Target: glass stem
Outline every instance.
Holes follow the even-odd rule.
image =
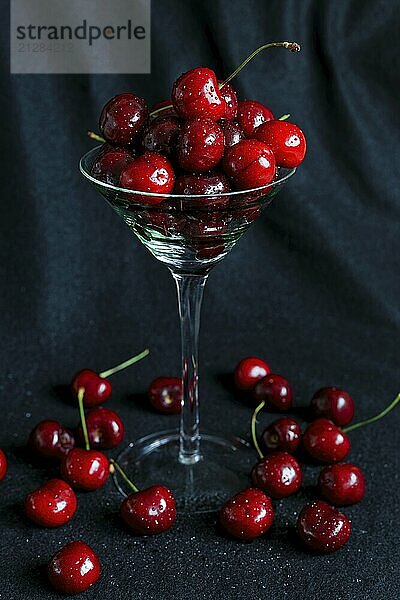
[[[198,341],[200,322],[200,315],[204,288],[208,275],[197,275],[172,273],[177,287],[181,332],[182,354],[182,380],[183,388],[180,435],[179,461],[184,464],[193,464],[201,460],[200,444],[199,421],[198,374]]]

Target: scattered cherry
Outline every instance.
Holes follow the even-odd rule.
[[[264,401],[267,409],[273,408],[282,411],[286,411],[290,409],[292,405],[293,394],[291,385],[284,377],[278,374],[273,374],[271,373],[266,376],[257,382],[253,390],[253,398],[258,404]]]
[[[326,418],[331,420],[337,425],[342,427],[350,423],[354,416],[354,402],[350,395],[345,391],[336,387],[323,387],[316,392],[313,396],[310,404],[312,417],[315,418]]]
[[[225,172],[234,182],[238,189],[250,189],[264,186],[270,183],[274,179],[275,175],[276,165],[274,156],[270,148],[262,142],[252,139],[245,139],[232,146],[226,150],[223,162]]]
[[[64,457],[61,463],[60,469],[62,477],[74,488],[88,491],[92,491],[101,487],[106,483],[109,473],[109,462],[107,457],[101,452],[97,450],[88,450],[80,448],[74,448]]]
[[[26,496],[24,508],[26,516],[37,525],[44,527],[58,527],[67,523],[76,512],[77,505],[77,501],[75,493],[71,487],[64,481],[59,479],[51,479]]]
[[[161,194],[167,194],[173,191],[175,178],[174,171],[171,164],[167,158],[155,152],[146,152],[135,159],[122,171],[119,182],[120,187],[131,190],[143,192],[151,192]],[[145,198],[148,204],[158,204],[164,199],[150,196]]]
[[[271,500],[263,491],[255,488],[247,488],[228,500],[219,512],[219,522],[222,527],[228,534],[237,539],[249,541],[256,539],[268,531],[272,524],[274,519],[274,512]]]
[[[297,523],[297,532],[303,543],[311,550],[320,553],[329,553],[337,550],[346,544],[351,534],[351,524],[348,518],[342,513],[325,502],[318,500],[303,507],[299,515]]]
[[[108,144],[104,144],[93,164],[91,170],[91,175],[96,179],[112,185],[117,185],[122,171],[133,159],[134,157],[133,153],[125,148],[119,147],[113,147]]]
[[[99,405],[103,403],[109,399],[112,393],[112,383],[106,378],[102,377],[94,371],[89,369],[83,369],[75,375],[72,381],[72,389],[75,396],[78,396],[79,389],[83,388],[85,392],[83,399],[83,403],[85,407],[91,407]]]
[[[363,498],[365,494],[365,478],[363,473],[360,468],[353,464],[349,463],[343,463],[341,464],[335,464],[327,466],[321,471],[318,481],[318,491],[330,504],[341,506],[354,504],[360,502]]]
[[[351,444],[349,439],[345,432],[331,421],[327,419],[322,418],[316,420],[309,424],[304,433],[302,439],[303,446],[307,453],[313,458],[321,462],[332,463],[341,461],[349,453]]]
[[[129,494],[124,500],[120,508],[120,516],[124,522],[135,535],[151,535],[161,533],[170,529],[175,521],[176,515],[176,505],[174,497],[170,490],[162,485],[155,485],[148,488]]]
[[[143,151],[158,152],[170,158],[175,156],[177,139],[179,135],[181,127],[181,122],[176,116],[161,114],[160,115],[151,120],[143,132],[141,144]]]
[[[146,102],[142,98],[130,93],[122,93],[112,98],[104,107],[101,114],[99,123],[100,129],[106,141],[114,145],[127,146],[133,143],[138,134],[143,128],[147,121],[148,117],[148,110]]]
[[[86,422],[90,447],[96,449],[112,449],[119,445],[123,439],[124,435],[124,425],[119,415],[114,411],[104,407],[95,407],[86,414]],[[81,426],[79,429],[80,440],[84,439]]]
[[[5,477],[7,472],[8,466],[7,458],[3,450],[0,447],[0,481],[2,481]]]
[[[263,490],[270,496],[275,499],[283,498],[295,493],[300,489],[302,481],[302,473],[301,468],[298,462],[292,455],[287,452],[274,452],[261,459],[253,468],[251,474],[252,483],[256,487]]]
[[[171,96],[174,108],[179,115],[185,118],[196,117],[207,117],[215,121],[222,117],[227,109],[226,103],[220,91],[215,73],[211,69],[202,67],[191,69],[191,70],[181,75],[174,83]]]
[[[240,141],[245,137],[243,132],[240,126],[236,121],[224,119],[221,119],[218,123],[223,132],[224,136],[225,147],[228,148],[236,144]]]
[[[229,192],[231,188],[229,181],[225,175],[221,172],[210,172],[212,173],[192,174],[183,174],[177,177],[175,184],[174,193],[182,195],[217,195]]]
[[[288,417],[283,417],[274,421],[267,427],[264,430],[261,437],[263,445],[267,450],[279,450],[291,453],[294,453],[297,449],[299,445],[301,436],[301,430],[299,424],[294,420]]]
[[[28,446],[37,456],[48,459],[61,460],[75,445],[75,441],[72,432],[62,426],[58,421],[52,420],[43,420],[36,425],[29,435]]]
[[[208,117],[194,117],[186,121],[183,126],[177,144],[178,161],[181,168],[187,171],[204,172],[214,168],[222,159],[224,152],[224,135],[222,130],[218,124]]]
[[[306,140],[304,135],[300,128],[293,124],[286,121],[276,120],[270,120],[257,127],[254,133],[254,137],[268,145],[273,152],[275,157],[277,166],[289,168],[294,168],[301,164],[305,156],[306,150]]]
[[[237,388],[242,391],[248,391],[252,390],[257,382],[258,381],[267,375],[271,373],[271,367],[263,360],[253,356],[242,359],[236,366],[234,372],[234,383]]]
[[[238,101],[236,93],[233,88],[229,83],[225,83],[220,89],[220,93],[223,98],[225,102],[225,109],[223,114],[223,118],[229,120],[235,119],[237,115],[238,107]],[[220,81],[219,84],[223,84]]]
[[[96,583],[100,576],[101,572],[101,566],[97,554],[85,543],[81,541],[74,541],[67,544],[56,553],[51,560],[47,568],[47,573],[50,584],[58,591],[64,594],[76,594],[84,591]]]
[[[237,119],[246,137],[252,137],[256,129],[265,122],[275,119],[271,110],[261,103],[253,100],[245,100],[238,103],[237,115]]]
[[[150,385],[148,391],[148,396],[151,406],[158,412],[166,414],[177,414],[181,412],[182,390],[182,381],[180,378],[172,377],[157,377]]]

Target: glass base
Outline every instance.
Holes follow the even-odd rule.
[[[229,497],[248,486],[250,482],[249,475],[255,460],[254,451],[247,442],[239,438],[229,439],[206,433],[201,433],[201,459],[194,464],[187,465],[179,462],[179,431],[169,430],[152,434],[131,443],[119,456],[117,460],[128,476],[140,489],[159,483],[171,489],[176,499],[178,512],[191,513],[204,513],[218,510]],[[121,494],[125,496],[131,492],[124,481],[115,473],[114,481]]]

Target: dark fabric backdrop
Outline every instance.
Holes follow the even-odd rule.
[[[289,532],[308,493],[277,504],[276,525],[267,537],[249,545],[232,542],[215,533],[215,515],[199,518],[179,518],[176,527],[164,536],[141,540],[122,531],[115,516],[120,499],[112,484],[97,493],[80,495],[78,514],[68,526],[58,530],[38,530],[25,522],[21,514],[22,497],[45,478],[45,471],[26,463],[21,449],[33,424],[45,417],[55,417],[73,426],[78,412],[59,398],[53,387],[67,382],[76,370],[85,366],[102,370],[149,345],[152,355],[139,366],[114,377],[115,393],[111,404],[127,422],[127,440],[170,426],[177,419],[155,415],[133,400],[157,374],[178,373],[179,343],[174,285],[166,268],[156,262],[78,172],[78,159],[91,145],[85,130],[96,127],[99,110],[108,98],[121,91],[132,90],[153,102],[167,98],[174,77],[195,65],[209,65],[225,76],[252,50],[267,40],[297,39],[304,49],[297,56],[276,49],[258,58],[234,83],[241,97],[257,98],[278,114],[289,112],[307,134],[309,152],[303,165],[280,196],[211,275],[205,297],[201,338],[201,389],[204,426],[220,432],[246,434],[250,411],[219,384],[218,374],[230,371],[240,358],[249,354],[261,355],[293,383],[297,405],[307,405],[315,388],[335,384],[352,392],[360,419],[382,409],[399,390],[399,208],[398,193],[400,152],[398,105],[400,82],[398,3],[394,0],[179,1],[165,0],[152,3],[152,74],[140,76],[9,76],[8,10],[1,11],[1,231],[1,396],[0,443],[9,456],[9,475],[0,487],[1,554],[0,563],[0,599],[9,600],[56,598],[41,575],[41,567],[62,544],[75,538],[84,539],[98,551],[104,568],[101,583],[81,598],[126,599],[130,598],[233,599],[298,598],[335,600],[396,598],[400,595],[398,554],[399,518],[399,410],[376,426],[354,432],[351,459],[364,468],[368,479],[367,497],[361,505],[346,509],[355,529],[349,544],[340,552],[323,558],[300,551]],[[315,482],[318,469],[306,470],[306,486]]]

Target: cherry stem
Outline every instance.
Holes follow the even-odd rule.
[[[278,120],[284,121],[288,119],[290,116],[290,114],[285,114],[281,116],[281,118],[280,116]]]
[[[255,448],[260,458],[263,458],[264,456],[260,448],[257,440],[256,427],[257,417],[258,413],[262,410],[265,405],[265,401],[262,401],[256,408],[253,413],[251,421],[251,430],[252,440]]]
[[[289,42],[286,41],[282,42],[274,42],[263,45],[258,48],[247,57],[228,78],[225,79],[219,86],[220,90],[224,86],[236,76],[253,58],[266,49],[273,47],[282,47],[287,49],[293,52],[297,52],[301,49],[299,44],[295,42]]]
[[[86,450],[90,450],[90,445],[87,428],[84,410],[83,401],[84,396],[85,392],[85,388],[81,387],[78,390],[78,401],[80,417],[81,424],[85,443],[85,448]]]
[[[379,420],[388,414],[400,401],[400,392],[391,403],[382,411],[378,414],[368,419],[359,422],[349,426],[345,428],[343,428],[343,432],[348,433],[348,432],[364,426],[364,425],[368,425]]]
[[[146,357],[150,353],[149,349],[145,349],[144,351],[137,355],[110,369],[99,373],[100,378],[106,378],[128,367]]]
[[[169,109],[174,108],[172,103],[165,106],[159,108],[151,112],[150,112],[149,116],[151,117],[156,115],[164,111]]]
[[[110,463],[116,470],[132,490],[137,493],[139,490],[128,477],[124,471],[114,459],[110,459]]]
[[[88,131],[87,133],[88,137],[96,141],[103,143],[105,143],[105,139],[101,136],[92,131]]]

